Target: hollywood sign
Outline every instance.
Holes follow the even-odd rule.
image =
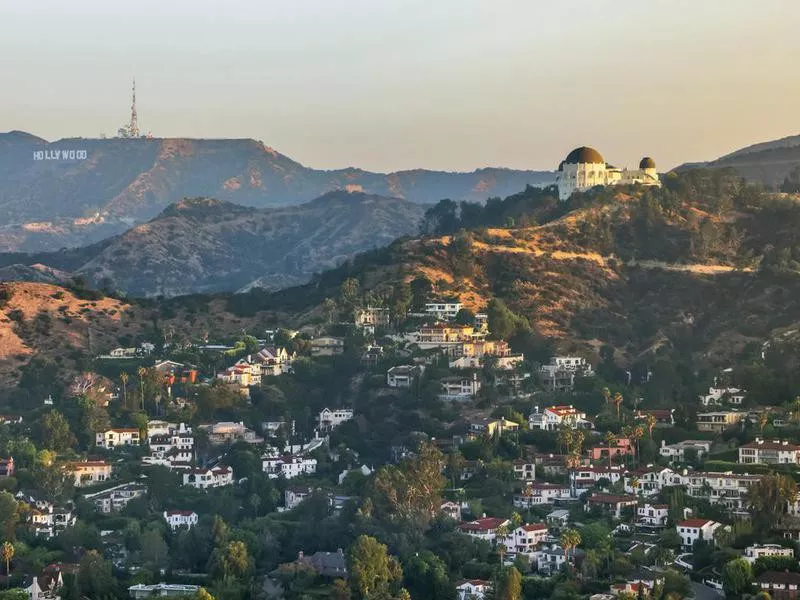
[[[38,150],[33,152],[33,161],[50,160],[83,160],[87,158],[88,154],[86,150],[68,150]]]

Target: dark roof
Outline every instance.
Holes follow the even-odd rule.
[[[573,149],[567,156],[564,163],[569,164],[592,163],[596,163],[605,164],[605,161],[600,153],[596,150],[590,147],[584,147],[586,146]]]
[[[316,570],[319,575],[326,577],[345,577],[347,573],[346,559],[343,552],[317,552],[303,561]]]
[[[756,578],[756,583],[760,584],[764,583],[773,584],[789,584],[800,585],[800,573],[785,571],[784,572],[778,571],[766,571]]]
[[[656,168],[656,166],[655,162],[651,157],[647,156],[640,161],[639,166],[640,169],[651,168]]]

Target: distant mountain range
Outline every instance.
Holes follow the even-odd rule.
[[[119,233],[160,213],[165,207],[186,197],[211,197],[241,205],[261,208],[300,204],[334,190],[347,189],[431,204],[441,199],[483,201],[492,196],[504,197],[531,185],[543,185],[555,180],[552,172],[488,168],[465,173],[414,170],[383,174],[352,168],[329,171],[310,169],[253,139],[64,139],[50,143],[26,132],[0,133],[0,251],[41,251],[88,244]]]
[[[736,169],[742,176],[751,181],[763,183],[768,186],[775,187],[779,186],[793,169],[800,166],[800,134],[771,141],[759,143],[737,150],[712,161],[695,163],[688,163],[680,166],[676,170],[701,167],[716,168],[730,167]]]
[[[281,208],[255,209],[223,201],[204,198],[187,199],[169,206],[159,216],[120,235],[83,248],[32,255],[0,255],[0,280],[22,280],[52,283],[76,275],[82,276],[95,285],[120,290],[136,296],[175,295],[203,292],[233,291],[253,286],[276,289],[304,283],[315,273],[338,266],[356,253],[386,245],[399,237],[416,233],[424,211],[424,206],[404,200],[354,192],[338,191],[329,193],[309,203]]]

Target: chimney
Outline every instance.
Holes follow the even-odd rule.
[[[304,555],[304,553],[302,550],[298,552],[298,560],[303,559]]]
[[[343,548],[338,548],[337,551],[338,555],[343,556]]]

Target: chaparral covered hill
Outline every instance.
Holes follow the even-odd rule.
[[[424,210],[420,205],[397,198],[389,198],[357,192],[336,191],[302,205],[265,209],[256,209],[207,198],[186,199],[170,206],[157,217],[118,236],[84,248],[32,255],[0,255],[0,279],[41,279],[54,273],[34,268],[39,263],[82,276],[97,286],[121,291],[134,296],[173,296],[182,294],[236,291],[243,287],[258,286],[268,289],[278,289],[304,283],[314,274],[337,266],[356,253],[386,245],[399,237],[417,233]]]
[[[443,198],[483,200],[492,195],[504,196],[531,184],[552,182],[553,173],[489,168],[467,173],[438,172],[419,169],[385,174],[353,168],[327,171],[309,168],[252,139],[63,139],[51,143],[23,132],[0,133],[0,251],[39,251],[86,244],[127,230],[132,223],[147,220],[159,214],[167,206],[186,197],[212,197],[237,204],[263,208],[307,202],[332,190],[351,189],[424,203],[435,202]]]

